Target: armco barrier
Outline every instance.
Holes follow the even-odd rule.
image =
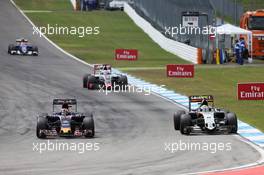
[[[124,4],[124,10],[127,14],[134,22],[137,26],[138,26],[155,42],[162,48],[167,51],[180,57],[185,60],[189,61],[196,64],[198,63],[198,52],[197,48],[178,42],[173,40],[166,37],[152,26],[150,23],[136,13],[136,12],[129,4],[125,3]]]

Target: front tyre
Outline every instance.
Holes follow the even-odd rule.
[[[89,116],[86,116],[83,120],[83,130],[87,131],[86,132],[84,136],[87,138],[93,138],[95,134],[95,130],[94,123],[93,115]]]
[[[34,56],[38,56],[38,47],[37,46],[33,46],[32,48],[32,52],[34,52],[33,55]]]
[[[46,135],[42,132],[40,131],[43,130],[47,129],[47,119],[44,117],[38,117],[36,129],[36,136],[41,139],[46,138]]]
[[[83,88],[87,88],[88,80],[89,74],[85,74],[83,78]]]
[[[237,117],[235,113],[227,113],[227,124],[230,128],[230,133],[237,133],[238,126],[237,121]]]
[[[91,75],[92,76],[88,76],[87,81],[87,87],[89,90],[98,89],[99,87],[99,85],[97,81],[95,76]]]
[[[11,53],[15,46],[13,44],[9,44],[8,49],[8,54],[13,54]]]
[[[181,111],[183,110],[175,112],[173,117],[174,121],[174,129],[176,130],[180,130],[180,123],[181,115],[185,113],[185,111]]]
[[[180,122],[180,128],[181,134],[184,134],[189,135],[191,131],[192,122],[191,117],[189,114],[183,114],[185,115],[181,115]]]

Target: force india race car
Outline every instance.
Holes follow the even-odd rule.
[[[93,115],[89,114],[85,115],[80,113],[77,113],[77,100],[75,99],[54,99],[53,102],[53,113],[52,115],[44,114],[39,115],[37,118],[36,136],[39,138],[45,138],[48,136],[54,137],[59,136],[72,137],[76,136],[77,137],[86,136],[84,137],[90,138],[94,137],[95,130],[94,123]],[[58,105],[61,106],[61,110],[55,113],[55,109]],[[70,108],[74,107],[76,112],[72,112],[71,113]]]
[[[189,135],[192,132],[197,130],[204,131],[210,133],[212,133],[218,131],[225,131],[229,133],[237,133],[237,119],[236,114],[220,109],[214,107],[214,101],[213,96],[209,95],[205,95],[203,96],[190,96],[189,99],[189,112],[181,111],[176,112],[174,115],[174,126],[175,130],[181,130],[179,131],[183,134]],[[195,109],[192,108],[196,105]]]
[[[8,47],[8,54],[13,55],[27,55],[38,56],[39,52],[38,53],[38,48],[39,47],[28,44],[28,40],[27,40],[23,38],[22,39],[18,39],[16,40],[16,44],[10,44]]]
[[[111,65],[107,64],[95,64],[93,68],[93,74],[88,74],[84,75],[83,80],[83,88],[94,89],[98,89],[103,88],[108,89],[119,86],[120,87],[127,87],[128,83],[127,76],[120,74],[113,74],[112,72]]]

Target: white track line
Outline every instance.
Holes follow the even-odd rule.
[[[24,13],[50,13],[53,11],[43,10],[23,10]]]
[[[248,141],[241,137],[241,136],[238,135],[234,137],[236,137],[240,140],[246,143],[255,149],[260,153],[261,157],[259,160],[253,163],[248,164],[227,169],[214,170],[208,171],[200,172],[185,174],[183,175],[193,175],[209,173],[214,172],[218,172],[232,170],[240,169],[244,168],[251,167],[262,164],[264,163],[264,150],[252,143]],[[90,67],[93,67],[93,65],[86,62],[82,60],[67,52],[61,48],[56,44],[44,35],[42,36],[55,47],[62,52],[75,60],[80,62]],[[156,93],[151,93],[154,95],[172,103],[175,104],[185,110],[189,109],[181,104],[177,103],[176,102],[166,98]],[[14,2],[13,0],[10,0],[11,2],[18,10],[28,21],[33,27],[37,27],[34,24],[25,14]]]

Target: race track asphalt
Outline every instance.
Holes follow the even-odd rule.
[[[174,112],[181,108],[154,95],[146,96],[141,93],[113,93],[106,95],[97,91],[90,91],[82,88],[82,76],[86,73],[92,71],[89,67],[69,57],[57,49],[44,39],[32,34],[33,30],[30,24],[8,0],[0,0],[0,7],[0,174],[7,175],[15,174],[26,175],[46,174],[63,175],[70,174],[79,175],[90,174],[100,175],[104,174],[111,175],[148,175],[167,175],[228,168],[254,162],[260,158],[259,153],[247,144],[232,135],[205,135],[183,136],[178,132],[174,131],[172,116]],[[34,150],[33,144],[47,143],[48,140],[41,140],[35,137],[36,119],[37,114],[52,111],[52,98],[77,98],[79,111],[84,112],[93,111],[95,115],[96,133],[94,139],[68,139],[64,138],[49,140],[54,144],[59,142],[71,144],[90,143],[99,143],[100,149],[96,151],[85,151],[82,155],[76,151],[38,151]],[[173,153],[165,151],[165,143],[222,143],[231,145],[232,151],[218,151],[214,153],[207,151],[177,151]],[[20,37],[28,38],[30,42],[38,46],[40,53],[39,57],[21,56],[11,56],[7,54],[7,46]]]

